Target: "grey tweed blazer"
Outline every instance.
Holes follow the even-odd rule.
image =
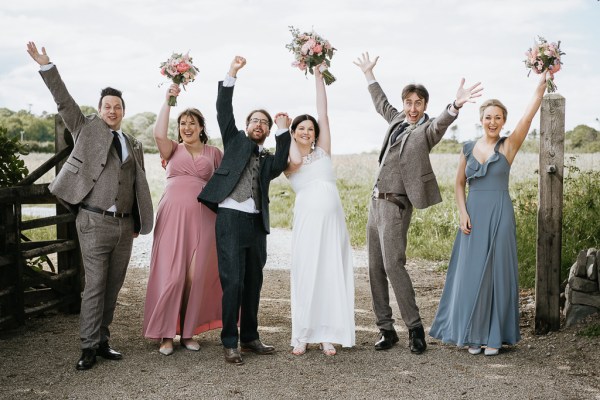
[[[410,202],[418,209],[426,208],[442,201],[438,184],[430,162],[429,154],[432,148],[441,140],[447,129],[456,118],[448,113],[448,106],[437,118],[429,119],[412,129],[404,143],[396,163],[382,161],[391,135],[405,119],[404,111],[399,111],[390,104],[379,83],[375,82],[368,86],[374,106],[379,114],[388,122],[389,126],[386,132],[379,158],[380,166],[378,178],[378,189],[382,192],[396,193],[394,182],[401,178]],[[400,140],[397,140],[393,147],[400,145]]]
[[[113,136],[111,130],[98,115],[84,116],[79,107],[69,93],[55,66],[46,71],[40,71],[41,76],[51,93],[57,105],[58,111],[74,139],[74,148],[59,173],[49,187],[50,191],[58,198],[70,204],[78,205],[92,189],[103,191],[103,187],[96,187],[96,182],[99,176],[103,172],[112,143]],[[132,212],[142,235],[152,231],[154,217],[150,191],[145,174],[142,144],[130,135],[124,134],[125,138],[129,143],[136,165],[136,174],[134,187],[136,200]]]

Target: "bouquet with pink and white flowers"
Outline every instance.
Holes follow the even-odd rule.
[[[192,58],[190,57],[189,52],[185,54],[175,53],[174,52],[168,60],[160,64],[161,74],[172,80],[172,82],[178,85],[182,85],[184,89],[187,84],[195,80],[195,77],[199,71],[192,63]],[[170,96],[168,103],[171,106],[176,106],[177,102],[177,98],[174,96]]]
[[[541,74],[548,71],[551,77],[547,81],[547,91],[550,93],[556,91],[557,87],[554,82],[554,74],[560,70],[562,64],[560,59],[565,53],[560,50],[560,41],[557,43],[549,43],[542,37],[538,35],[539,42],[534,40],[534,46],[528,50],[525,54],[527,58],[524,60],[526,67],[531,69],[529,70],[528,77],[532,70],[535,74]]]
[[[313,31],[300,33],[300,31],[292,26],[289,26],[293,38],[292,42],[284,46],[294,54],[296,60],[292,63],[292,67],[296,67],[305,72],[305,76],[309,72],[314,75],[313,68],[317,67],[322,74],[325,82],[328,85],[334,82],[337,79],[330,73],[328,69],[335,50],[336,50],[329,42]]]

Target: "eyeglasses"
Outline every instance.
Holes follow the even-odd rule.
[[[252,118],[248,121],[251,123],[266,125],[269,125],[269,121],[266,119]]]

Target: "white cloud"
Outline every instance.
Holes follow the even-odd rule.
[[[428,110],[434,117],[452,100],[461,76],[469,82],[482,81],[485,88],[484,98],[499,97],[509,108],[508,130],[512,129],[528,101],[537,77],[527,78],[522,56],[538,33],[553,41],[562,40],[565,67],[556,77],[560,93],[567,98],[566,128],[582,123],[597,127],[600,75],[596,69],[600,62],[596,49],[600,31],[596,22],[600,9],[600,3],[581,0],[511,0],[503,1],[481,0],[419,1],[392,0],[367,2],[355,0],[307,1],[292,3],[269,0],[178,1],[132,0],[104,3],[94,1],[42,0],[6,3],[0,12],[0,25],[7,34],[0,37],[0,106],[15,110],[31,108],[34,113],[54,112],[55,106],[25,49],[26,42],[30,40],[46,47],[75,99],[81,104],[96,106],[100,88],[109,85],[122,89],[126,98],[128,115],[146,111],[157,112],[164,96],[158,65],[174,51],[190,51],[201,73],[179,100],[180,107],[192,106],[200,108],[207,116],[211,135],[218,135],[214,107],[218,80],[223,78],[234,54],[245,55],[249,64],[241,71],[234,99],[237,120],[241,122],[249,110],[259,106],[274,112],[285,110],[291,113],[315,113],[313,81],[289,66],[293,56],[283,47],[291,38],[287,26],[292,25],[304,30],[314,28],[339,48],[333,60],[332,71],[339,80],[328,89],[334,153],[370,151],[380,146],[386,125],[373,109],[363,75],[351,62],[365,50],[380,57],[375,73],[393,104],[400,106],[400,91],[405,84],[414,81],[424,83],[432,94]],[[478,120],[477,105],[467,105],[457,121],[460,139],[473,138]]]

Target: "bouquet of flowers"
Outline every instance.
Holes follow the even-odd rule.
[[[297,29],[290,25],[290,31],[293,37],[292,42],[284,46],[295,55],[295,60],[292,64],[293,67],[296,67],[305,72],[305,76],[309,72],[314,75],[313,68],[317,67],[323,75],[324,80],[327,85],[333,83],[336,79],[328,70],[331,60],[336,49],[326,40],[316,33],[314,30],[309,33],[306,32],[302,33]]]
[[[161,74],[172,80],[172,82],[178,85],[182,85],[185,90],[185,85],[195,80],[195,77],[199,71],[192,63],[192,59],[189,55],[189,53],[183,54],[177,53],[173,53],[168,60],[160,64]],[[168,103],[171,106],[176,106],[177,102],[177,98],[174,96],[170,96]]]
[[[550,77],[547,81],[547,89],[549,93],[556,91],[557,87],[554,82],[554,74],[561,69],[561,63],[560,59],[565,53],[560,50],[560,41],[557,43],[549,43],[542,37],[538,35],[539,42],[534,40],[534,46],[528,50],[525,54],[527,58],[524,60],[526,67],[530,69],[528,76],[532,71],[537,74],[541,74],[547,71],[550,73]]]

